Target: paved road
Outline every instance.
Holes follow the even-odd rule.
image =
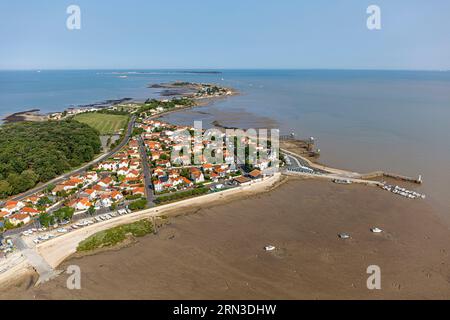
[[[151,171],[148,163],[148,159],[146,150],[144,142],[141,136],[140,135],[138,139],[139,141],[139,146],[141,157],[144,176],[144,180],[146,196],[149,207],[154,205],[154,195],[153,191],[151,187],[152,186],[151,175]]]
[[[298,159],[297,158],[290,155],[284,154],[286,158],[287,158],[291,161],[291,165],[289,166],[292,166],[292,162],[295,162],[297,165],[297,167],[303,166],[302,165]]]
[[[135,117],[133,115],[129,122],[126,134],[124,138],[120,144],[110,151],[102,156],[94,160],[78,169],[77,169],[52,180],[32,189],[29,190],[19,195],[10,198],[10,200],[22,200],[30,196],[35,193],[39,192],[45,189],[48,185],[53,184],[57,184],[61,182],[71,177],[69,176],[80,174],[86,171],[89,167],[94,165],[108,158],[120,150],[124,146],[127,144],[131,136],[134,127]],[[3,202],[0,202],[0,206],[3,205]]]
[[[328,172],[320,169],[311,167],[311,166],[308,162],[303,159],[284,152],[280,152],[291,161],[291,164],[284,169],[294,171],[302,168],[299,167],[305,167],[309,168],[315,172],[315,173],[324,174],[328,174]]]
[[[283,154],[283,155],[290,159],[292,168],[293,167],[299,167],[303,166],[306,167],[310,167],[308,163],[302,159],[300,159],[291,155],[284,153]],[[311,169],[313,169],[312,167]]]
[[[53,268],[47,263],[42,256],[38,254],[36,250],[28,247],[21,237],[17,236],[12,238],[14,243],[18,250],[20,250],[23,256],[27,259],[29,263],[36,271],[39,275],[39,279],[37,283],[38,284],[45,282],[53,278],[57,274]]]

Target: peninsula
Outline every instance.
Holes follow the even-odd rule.
[[[223,88],[208,90],[215,86],[205,85],[181,84],[180,86],[197,87],[195,92],[168,100],[148,100],[144,103],[131,103],[111,107],[111,111],[117,110],[130,112],[131,118],[127,132],[122,142],[108,154],[93,162],[87,167],[67,175],[50,188],[42,189],[6,202],[2,210],[4,218],[13,227],[6,232],[2,249],[6,257],[0,263],[0,282],[7,284],[32,269],[39,274],[38,284],[56,277],[55,268],[71,255],[80,250],[79,243],[83,241],[82,252],[90,247],[97,248],[107,247],[126,239],[122,230],[134,230],[140,223],[113,230],[106,234],[117,234],[119,240],[111,242],[100,232],[123,225],[150,219],[151,225],[144,222],[146,230],[156,230],[153,224],[156,218],[163,219],[172,212],[177,212],[183,208],[192,208],[201,204],[215,203],[228,199],[250,196],[271,190],[290,179],[315,179],[332,181],[338,184],[360,184],[377,187],[413,198],[421,198],[420,194],[410,190],[394,188],[384,182],[365,179],[366,175],[332,168],[315,163],[317,154],[312,140],[298,141],[291,136],[281,136],[281,150],[259,149],[259,153],[266,153],[269,157],[253,163],[245,161],[239,164],[225,144],[216,151],[222,153],[222,163],[215,163],[201,157],[201,162],[192,164],[191,159],[195,152],[203,153],[210,143],[205,135],[200,141],[189,138],[192,154],[182,154],[174,158],[171,153],[181,145],[176,134],[185,131],[191,134],[197,128],[186,126],[179,126],[164,122],[158,119],[168,113],[196,106],[200,100],[232,95],[233,91]],[[246,142],[252,150],[258,145],[254,137],[247,137]],[[37,266],[36,259],[22,253],[32,251],[41,261]],[[199,134],[206,134],[204,129]]]

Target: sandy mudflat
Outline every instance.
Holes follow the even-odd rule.
[[[171,218],[171,224],[163,228],[158,234],[139,239],[138,243],[118,251],[110,251],[91,256],[70,259],[62,264],[61,269],[73,263],[79,265],[82,271],[82,290],[68,290],[65,286],[67,275],[61,275],[56,279],[37,288],[30,287],[30,276],[14,287],[0,292],[0,298],[79,299],[264,299],[371,299],[450,298],[450,231],[437,217],[425,201],[408,200],[373,187],[335,185],[324,181],[291,180],[271,192],[194,211],[187,215]],[[369,291],[366,287],[366,267],[373,264],[380,265],[382,274],[382,291]],[[349,232],[352,240],[341,240],[336,237],[338,232]],[[373,234],[369,230],[374,225],[387,231],[383,234]],[[278,249],[267,253],[261,248],[268,244],[274,244]]]

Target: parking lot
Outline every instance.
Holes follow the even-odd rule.
[[[131,210],[127,209],[119,209],[119,210],[95,216],[96,217],[87,218],[71,224],[68,222],[64,222],[57,225],[50,229],[46,228],[34,228],[24,231],[21,235],[29,241],[32,237],[32,242],[36,245],[62,235],[81,228],[97,223],[113,219],[117,217],[131,213]]]

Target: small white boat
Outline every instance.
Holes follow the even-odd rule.
[[[379,233],[383,232],[383,230],[377,227],[372,228],[371,229],[370,228],[371,232],[375,233]]]
[[[276,247],[272,245],[267,245],[269,246],[265,246],[264,249],[266,251],[272,251],[276,249]]]
[[[346,233],[339,233],[338,236],[340,239],[349,239],[350,237],[350,235]]]

